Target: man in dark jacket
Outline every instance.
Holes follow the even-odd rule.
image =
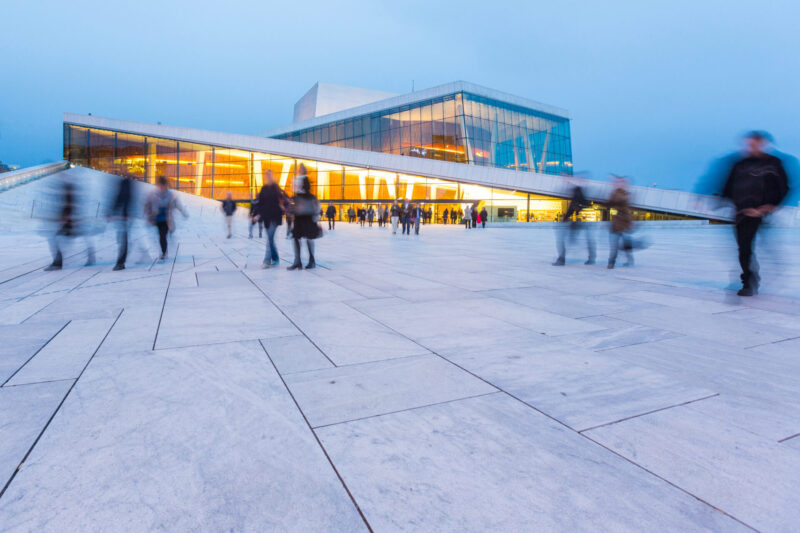
[[[757,264],[753,256],[753,242],[764,217],[772,212],[784,199],[788,192],[788,178],[780,159],[763,151],[768,141],[767,134],[754,131],[745,136],[746,148],[744,156],[732,167],[721,195],[729,199],[734,204],[736,212],[735,221],[737,243],[739,251],[739,261],[742,271],[741,278],[743,287],[737,292],[741,296],[751,296],[757,292],[760,279]]]
[[[279,261],[279,257],[274,238],[277,227],[281,225],[284,208],[284,195],[279,186],[275,183],[272,171],[268,170],[266,176],[266,181],[258,195],[258,202],[259,216],[266,230],[267,242],[265,257],[261,268],[268,268],[273,265],[278,265]]]
[[[485,207],[483,207],[480,212],[480,216],[482,227],[485,228],[487,223],[488,213]]]
[[[132,180],[126,177],[121,179],[119,183],[113,204],[110,211],[110,218],[116,219],[118,226],[118,240],[119,250],[117,260],[113,270],[117,271],[125,268],[128,248],[129,219],[132,199]]]
[[[335,219],[337,211],[333,204],[329,204],[326,211],[326,217],[328,221],[329,230],[335,229]]]
[[[578,218],[580,212],[591,205],[585,197],[581,186],[574,184],[570,196],[570,202],[567,210],[563,217],[562,222],[557,229],[558,249],[559,256],[553,264],[555,266],[561,266],[565,265],[566,245],[567,238],[572,241],[575,233],[584,230],[587,240],[588,258],[585,264],[595,264],[596,251],[594,239],[591,228]],[[570,221],[574,214],[576,217],[576,221]]]
[[[221,207],[224,214],[226,223],[227,231],[227,238],[232,238],[232,225],[233,215],[237,207],[235,203],[232,198],[232,194],[229,190],[226,195],[226,199],[222,201],[222,205]]]

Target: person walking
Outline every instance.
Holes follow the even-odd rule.
[[[258,225],[258,238],[262,238],[263,228],[263,221],[259,215],[258,198],[254,198],[256,199],[251,200],[250,206],[249,219],[249,239],[253,239],[253,229],[256,224]]]
[[[480,218],[482,226],[482,228],[485,228],[487,223],[488,213],[485,207],[485,206],[481,209],[480,214]]]
[[[280,188],[275,181],[272,170],[268,169],[266,175],[266,182],[262,187],[258,195],[258,217],[263,224],[266,231],[267,240],[264,259],[262,263],[262,268],[268,268],[279,264],[279,256],[275,240],[275,234],[278,228],[282,223],[282,216],[285,209],[285,196]]]
[[[384,212],[385,208],[382,204],[379,204],[377,211],[377,215],[378,227],[383,227]]]
[[[166,177],[163,176],[158,178],[156,190],[149,195],[145,203],[144,210],[145,217],[149,223],[153,225],[157,228],[161,252],[160,261],[166,260],[168,247],[167,235],[175,230],[174,211],[177,210],[183,214],[184,218],[188,218],[188,214],[184,209],[177,197],[168,187],[168,182]]]
[[[314,240],[321,236],[322,231],[316,220],[320,209],[318,200],[310,191],[310,183],[306,174],[305,166],[301,163],[298,177],[295,183],[295,192],[291,209],[294,214],[294,227],[293,232],[295,257],[292,265],[287,270],[303,269],[301,258],[301,239],[305,239],[307,244],[309,259],[305,269],[312,269],[316,267],[314,252]]]
[[[128,251],[131,208],[133,193],[133,179],[124,176],[119,182],[112,206],[110,212],[110,218],[114,219],[117,225],[118,253],[117,259],[113,271],[124,270]]]
[[[607,269],[614,269],[620,243],[621,243],[627,257],[626,266],[633,266],[633,245],[629,234],[632,228],[632,216],[630,206],[630,200],[627,188],[627,180],[621,176],[615,177],[615,187],[607,203],[608,208],[616,210],[611,223],[609,256]]]
[[[468,230],[471,226],[471,209],[470,205],[468,205],[464,208],[463,217],[463,223]]]
[[[477,228],[477,223],[478,213],[477,204],[472,206],[471,205],[470,216],[472,224],[471,228]]]
[[[329,204],[327,208],[325,213],[328,223],[329,230],[335,229],[335,219],[337,212],[335,207],[333,204]]]
[[[443,224],[445,224],[446,225],[448,223],[449,211],[446,207],[445,209],[442,216]]]
[[[367,211],[367,218],[369,227],[372,227],[373,222],[376,214],[374,209],[372,205],[370,205],[368,210]]]
[[[764,218],[775,210],[788,194],[789,186],[787,174],[780,158],[764,152],[770,138],[767,133],[752,131],[745,136],[745,154],[732,166],[722,191],[722,196],[730,200],[735,208],[735,234],[737,243],[739,264],[742,272],[740,276],[742,287],[736,294],[747,297],[757,294],[760,283],[758,265],[753,252],[753,243]]]
[[[226,192],[226,199],[222,201],[221,209],[224,213],[227,231],[227,237],[229,240],[232,236],[232,225],[233,215],[236,210],[237,206],[233,200],[231,191]]]
[[[56,220],[56,228],[49,240],[51,252],[53,259],[50,265],[44,268],[45,271],[61,270],[63,266],[63,253],[61,249],[65,239],[77,236],[81,234],[88,235],[87,229],[81,220],[80,197],[76,185],[67,178],[56,182],[59,209]],[[96,260],[93,246],[89,237],[87,237],[87,260],[84,266],[92,266]]]
[[[350,206],[347,211],[348,223],[352,223],[355,219],[355,212],[352,206]]]
[[[594,264],[596,255],[595,244],[591,228],[584,222],[577,218],[581,210],[591,205],[589,201],[585,198],[582,187],[574,183],[570,195],[570,202],[567,210],[563,217],[562,221],[557,229],[557,237],[558,257],[553,264],[555,266],[565,266],[566,246],[567,239],[574,240],[574,234],[584,230],[587,240],[588,258],[585,264],[589,265]],[[572,215],[576,216],[576,221],[571,221]]]
[[[400,216],[401,218],[402,234],[410,234],[410,226],[411,206],[407,201],[402,204]]]
[[[392,234],[396,234],[399,220],[400,221],[401,209],[396,200],[395,200],[392,205],[390,209],[390,213],[392,230]]]
[[[455,224],[462,218],[463,218],[463,213],[461,209],[460,208],[456,211],[455,207],[451,212],[451,221],[454,225]]]

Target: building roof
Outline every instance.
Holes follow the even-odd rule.
[[[293,158],[313,160],[341,165],[421,176],[535,194],[562,197],[568,197],[568,181],[560,176],[420,158],[246,135],[225,133],[196,129],[120,120],[80,114],[64,113],[64,123],[203,144],[260,152]],[[733,220],[731,208],[721,207],[717,197],[680,191],[636,186],[631,186],[632,206],[642,209],[724,221]],[[610,196],[612,183],[592,180],[581,180],[588,199],[603,202]],[[794,225],[800,223],[800,209],[786,206],[780,214],[779,224]]]
[[[434,87],[395,96],[305,120],[269,130],[261,134],[266,137],[273,137],[363,115],[381,112],[385,110],[428,100],[460,92],[464,92],[552,115],[565,118],[570,118],[567,110],[506,93],[464,81],[457,81]]]

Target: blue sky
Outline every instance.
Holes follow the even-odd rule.
[[[0,161],[26,166],[61,158],[61,113],[66,111],[248,134],[290,122],[294,102],[317,80],[398,92],[427,87],[461,79],[566,108],[571,112],[575,167],[601,178],[611,172],[630,175],[637,184],[689,189],[715,157],[733,149],[741,132],[756,128],[771,131],[781,150],[797,155],[800,151],[800,3],[780,0],[758,2],[701,0],[645,1],[415,1],[310,1],[286,2],[236,1],[209,3],[164,0],[127,2],[4,0],[0,6]]]

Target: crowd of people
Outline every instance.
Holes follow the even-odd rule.
[[[745,148],[730,165],[718,196],[727,200],[735,209],[734,224],[742,286],[738,295],[751,296],[759,291],[760,276],[753,249],[756,236],[763,222],[786,198],[789,187],[788,177],[781,159],[768,152],[769,135],[755,131],[745,136]],[[257,225],[259,238],[266,233],[267,241],[262,268],[269,268],[279,264],[279,255],[275,240],[276,229],[286,221],[288,238],[293,239],[294,259],[288,270],[311,269],[316,267],[314,241],[323,235],[321,221],[327,219],[329,230],[334,230],[338,213],[336,205],[330,203],[324,211],[317,197],[311,193],[311,185],[304,165],[300,164],[293,181],[293,195],[289,196],[275,181],[271,170],[267,171],[264,185],[249,207],[249,239]],[[96,262],[91,236],[94,232],[81,212],[80,190],[76,184],[66,179],[58,182],[53,220],[55,225],[49,240],[54,261],[45,270],[57,270],[63,268],[65,238],[83,237],[87,244],[87,266]],[[430,224],[435,218],[432,207],[408,201],[395,201],[390,204],[346,209],[347,220],[363,227],[377,222],[379,227],[391,226],[391,233],[419,234],[421,225]],[[613,188],[605,203],[610,212],[608,269],[615,268],[620,248],[625,255],[625,267],[634,265],[633,251],[646,245],[644,241],[632,238],[633,220],[628,182],[624,177],[615,177]],[[566,266],[567,244],[581,234],[585,235],[587,251],[586,265],[596,263],[596,246],[591,223],[583,222],[579,213],[592,205],[578,180],[572,180],[568,194],[569,203],[557,231],[557,256],[553,266]],[[143,219],[155,230],[160,250],[159,261],[167,260],[169,235],[175,231],[175,213],[188,214],[164,177],[160,177],[142,205]],[[106,218],[117,225],[118,253],[114,270],[125,269],[132,223],[135,218],[133,183],[130,178],[122,178],[113,193]],[[456,207],[442,211],[442,223],[460,223],[467,228],[485,227],[489,214],[480,204],[466,204],[463,209]],[[238,207],[228,191],[220,207],[224,215],[227,239],[233,236],[233,216]],[[304,267],[302,261],[302,241],[306,244],[308,259]]]

